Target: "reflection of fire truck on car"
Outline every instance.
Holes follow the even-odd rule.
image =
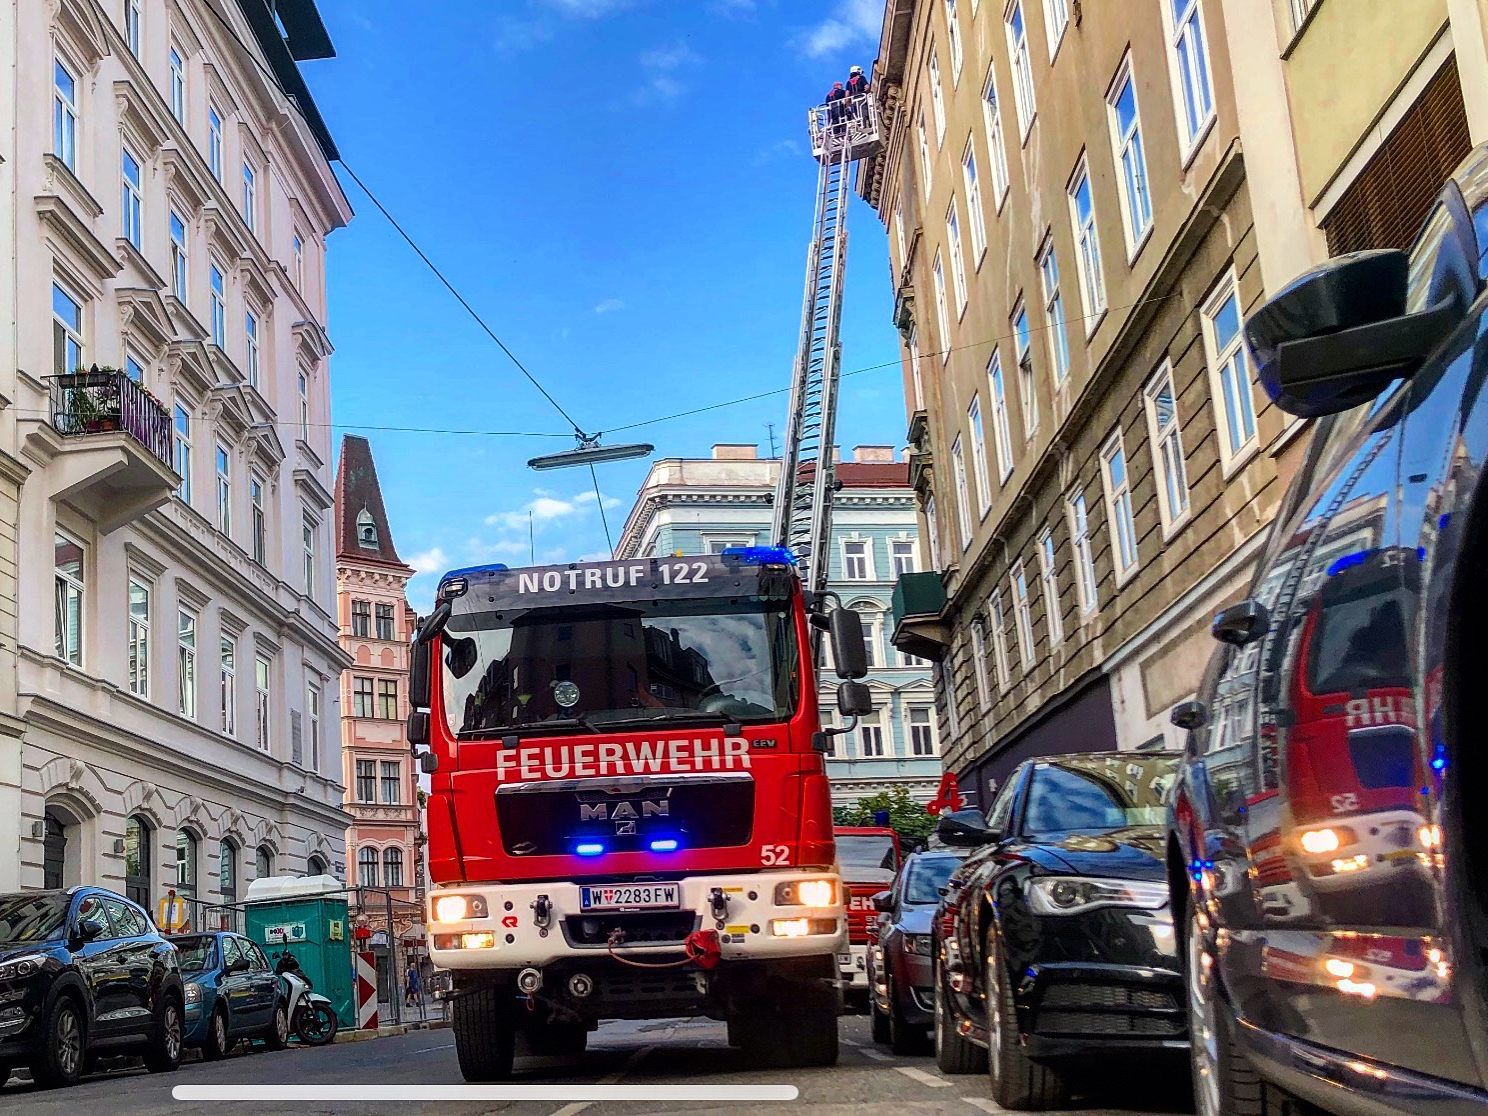
[[[1262,973],[1274,980],[1320,987],[1368,1000],[1380,996],[1434,1003],[1445,1003],[1450,995],[1451,968],[1444,943],[1412,937],[1351,932],[1317,934],[1295,931],[1285,931],[1268,936],[1262,950]]]

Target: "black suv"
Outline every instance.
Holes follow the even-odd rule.
[[[176,949],[155,929],[146,911],[131,901],[101,888],[79,887],[65,891],[51,890],[0,894],[0,1086],[16,1064],[28,1065],[36,1084],[49,1087],[76,1083],[91,1055],[106,1053],[141,1053],[150,1072],[174,1071],[181,1057],[183,992]]]

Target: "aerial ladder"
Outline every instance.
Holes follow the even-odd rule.
[[[852,163],[882,149],[877,105],[871,93],[812,107],[807,117],[813,153],[819,167],[812,237],[808,253],[798,353],[794,365],[782,460],[774,495],[772,536],[777,544],[795,552],[806,591],[823,592],[828,584],[833,497],[837,486],[833,453],[840,372],[840,324],[848,238],[847,221]]]

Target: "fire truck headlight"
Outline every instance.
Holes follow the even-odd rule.
[[[773,919],[770,924],[771,934],[776,937],[794,938],[811,935],[832,934],[837,932],[838,924],[836,919],[829,919],[797,917],[799,918]]]
[[[1299,843],[1303,851],[1312,854],[1321,854],[1335,851],[1343,845],[1352,841],[1352,834],[1345,829],[1329,827],[1303,831],[1299,836]]]
[[[775,890],[774,903],[778,906],[793,906],[800,905],[816,907],[833,906],[837,900],[837,892],[836,881],[831,879],[807,879],[778,884]]]
[[[495,934],[486,930],[485,932],[468,933],[461,935],[461,944],[463,949],[489,949],[495,946]]]
[[[433,903],[435,921],[446,923],[486,917],[487,911],[485,900],[478,896],[469,896],[455,894],[438,896]]]

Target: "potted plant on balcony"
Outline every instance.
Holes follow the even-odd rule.
[[[96,433],[120,430],[120,394],[118,378],[121,374],[118,369],[94,365],[86,371],[79,369],[74,378],[74,384],[70,392],[70,411],[74,421],[83,433]]]

